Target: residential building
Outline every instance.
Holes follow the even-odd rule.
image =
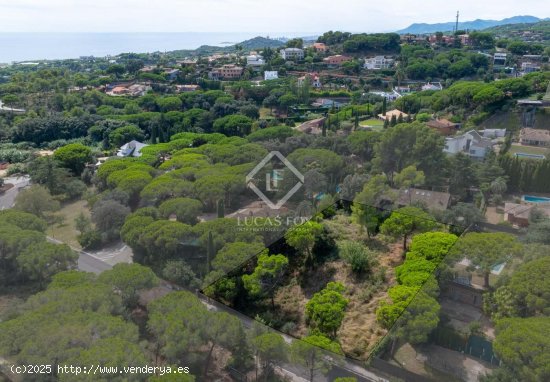
[[[376,91],[371,91],[367,94],[374,94],[385,98],[389,101],[394,101],[402,96],[394,90],[392,92]]]
[[[487,129],[480,131],[480,132],[483,137],[484,137],[492,139],[504,138],[506,135],[506,129]]]
[[[177,64],[183,66],[189,66],[193,67],[197,65],[197,60],[193,59],[183,59],[185,60],[180,60],[176,61]]]
[[[446,153],[452,155],[459,153],[463,153],[473,158],[480,159],[484,158],[488,150],[492,148],[492,143],[491,139],[483,137],[475,130],[471,130],[462,135],[454,137],[449,137],[445,139],[445,146],[443,150]]]
[[[537,146],[541,146],[545,147],[550,146],[550,130],[546,130],[529,128],[523,128],[520,132],[520,142],[522,145]]]
[[[393,88],[393,91],[396,92],[401,95],[405,94],[409,94],[412,93],[411,87],[409,86],[397,86]]]
[[[115,86],[111,91],[112,95],[123,95],[128,94],[128,88],[123,86]]]
[[[321,88],[322,86],[319,76],[317,73],[308,73],[303,76],[298,78],[297,82],[298,86],[302,86],[307,77],[311,82],[311,86],[314,88]]]
[[[428,121],[426,125],[431,128],[438,131],[440,134],[446,136],[455,135],[460,128],[462,124],[452,122],[446,119],[436,119]]]
[[[255,54],[253,54],[246,57],[247,63],[246,65],[251,67],[256,68],[261,66],[265,64],[265,61],[261,55]]]
[[[451,196],[449,193],[413,188],[408,188],[399,191],[398,202],[397,200],[399,206],[417,205],[421,204],[425,206],[430,210],[444,211],[450,206]]]
[[[339,109],[342,107],[346,105],[346,103],[343,103],[332,99],[322,98],[317,98],[312,104],[313,107],[330,109],[334,107],[334,108]]]
[[[153,72],[159,68],[155,65],[147,65],[140,69],[139,68],[139,72],[145,73],[149,73]]]
[[[481,309],[483,306],[483,295],[485,291],[480,285],[473,284],[471,274],[464,272],[455,272],[454,279],[443,284],[441,292],[442,295],[454,301],[471,305]]]
[[[526,61],[521,63],[521,72],[524,74],[532,73],[533,72],[539,71],[541,70],[541,66],[540,64],[528,61]]]
[[[219,69],[214,69],[209,72],[208,73],[208,79],[213,80],[220,80],[221,78],[221,71],[220,73]]]
[[[522,59],[531,61],[536,62],[542,62],[543,58],[543,56],[541,55],[531,55],[527,54],[529,55],[524,55],[523,54]]]
[[[500,52],[496,52],[493,56],[493,66],[496,67],[504,67],[506,63],[507,57],[507,53]]]
[[[133,140],[129,142],[120,147],[120,148],[117,153],[117,156],[122,157],[139,157],[142,155],[141,152],[142,148],[148,146],[148,145],[135,140]]]
[[[326,52],[328,48],[327,47],[324,43],[317,43],[317,42],[312,45],[313,49],[317,52]]]
[[[174,81],[178,78],[177,77],[180,72],[180,70],[179,69],[167,68],[163,70],[166,77],[169,81]]]
[[[278,79],[278,71],[265,71],[264,74],[264,79],[265,81]]]
[[[137,97],[145,95],[148,91],[152,90],[152,86],[145,84],[133,84],[128,87],[128,95],[132,96]]]
[[[429,82],[427,83],[421,87],[422,91],[439,91],[443,89],[443,87],[441,83],[440,82],[432,83]]]
[[[387,58],[384,56],[375,56],[377,57],[369,58],[365,59],[364,68],[370,70],[375,70],[390,69],[394,64],[395,60],[393,59]]]
[[[462,45],[466,46],[470,45],[470,38],[469,34],[463,34],[458,36],[459,40],[460,39]]]
[[[199,90],[199,85],[191,85],[187,84],[189,85],[176,85],[175,88],[176,92],[180,93],[187,92],[191,92]]]
[[[535,203],[525,204],[509,203],[505,203],[504,212],[504,220],[516,226],[523,227],[527,227],[529,224],[529,219],[531,212],[535,209],[541,212],[546,215],[546,217],[550,218],[550,205],[541,203],[533,204]]]
[[[302,49],[296,48],[285,48],[280,51],[280,53],[281,57],[285,60],[302,60],[304,57],[304,52]]]
[[[228,64],[213,70],[209,74],[209,79],[217,80],[222,79],[236,79],[240,78],[242,74],[244,69],[242,67],[232,64]]]
[[[341,55],[334,55],[324,58],[323,61],[324,63],[330,65],[339,66],[346,62],[351,61],[352,57]]]
[[[403,120],[407,118],[408,118],[409,115],[397,109],[394,109],[390,111],[387,111],[385,115],[383,114],[378,114],[378,118],[382,120],[386,120],[391,121],[391,119],[392,119],[394,115],[396,119],[399,119],[401,115]]]
[[[243,68],[239,66],[233,64],[229,64],[227,65],[223,65],[220,70],[222,78],[227,79],[233,79],[240,78],[243,72]]]

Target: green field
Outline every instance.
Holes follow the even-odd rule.
[[[383,126],[384,126],[384,122],[378,119],[376,119],[372,118],[372,119],[365,120],[360,122],[359,125],[362,127],[369,127],[373,130],[377,131],[382,130]]]

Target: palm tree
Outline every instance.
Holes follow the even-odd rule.
[[[396,71],[395,75],[398,83],[398,86],[401,86],[402,79],[403,81],[405,77],[405,73],[401,65],[399,65],[396,70]]]

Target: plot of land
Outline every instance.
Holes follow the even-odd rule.
[[[383,235],[369,237],[365,229],[356,223],[348,211],[339,210],[333,217],[321,219],[326,234],[332,241],[330,245],[322,244],[322,249],[317,248],[314,252],[316,264],[306,266],[299,252],[294,251],[283,238],[269,247],[269,254],[275,256],[279,254],[285,256],[289,261],[288,269],[274,287],[269,287],[268,291],[273,291],[273,302],[268,294],[259,298],[248,292],[246,288],[239,291],[237,296],[228,297],[223,291],[226,285],[240,283],[244,275],[249,275],[258,266],[257,257],[214,283],[212,289],[207,288],[206,293],[251,317],[256,317],[277,329],[292,336],[303,338],[312,334],[312,324],[308,321],[306,305],[332,282],[341,284],[344,288],[342,296],[348,301],[341,324],[331,338],[338,343],[345,354],[357,359],[367,359],[371,352],[388,331],[377,319],[376,313],[381,301],[388,299],[388,289],[397,285],[395,268],[403,263],[403,241],[394,241]],[[338,249],[342,243],[358,243],[370,253],[369,268],[363,272],[353,272],[350,262],[341,257]],[[257,285],[267,285],[271,282],[266,279]]]
[[[59,223],[50,225],[47,231],[48,235],[73,247],[79,249],[81,248],[77,238],[79,234],[75,225],[75,218],[81,214],[79,213],[84,213],[86,217],[90,217],[90,212],[87,206],[87,202],[83,200],[78,201],[66,204],[56,214],[57,216],[61,216],[63,220]]]

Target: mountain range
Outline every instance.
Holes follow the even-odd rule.
[[[459,22],[458,27],[459,30],[481,30],[497,26],[509,24],[534,23],[544,20],[534,16],[515,16],[513,17],[507,18],[500,20],[487,20],[479,19],[472,21]],[[453,30],[455,26],[455,22],[447,22],[445,23],[437,23],[433,24],[423,23],[415,23],[404,29],[397,31],[400,34],[421,34],[434,33],[439,31],[444,32]]]

